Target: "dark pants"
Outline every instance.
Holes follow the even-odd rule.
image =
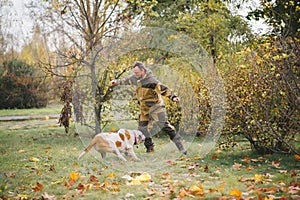
[[[139,128],[138,129],[144,134],[146,138],[150,138],[155,135],[161,131],[163,131],[168,134],[171,140],[173,140],[174,139],[176,135],[176,131],[174,127],[169,122],[166,114],[166,110],[164,106],[158,105],[154,105],[156,106],[152,106],[149,110],[149,114],[140,116],[139,124]]]
[[[184,147],[181,140],[181,136],[177,133],[175,129],[169,122],[166,114],[166,110],[164,106],[158,105],[157,105],[150,107],[149,112],[144,112],[144,116],[141,113],[139,121],[139,127],[138,129],[146,136],[144,144],[147,148],[147,152],[153,152],[154,150],[154,144],[152,141],[151,137],[158,133],[158,132],[163,131],[168,134],[170,138],[175,144],[179,151],[184,154],[187,154],[187,150]],[[149,111],[146,109],[142,110],[145,111]],[[145,115],[145,113],[150,113],[148,114]]]

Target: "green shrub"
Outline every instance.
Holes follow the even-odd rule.
[[[31,108],[35,107],[37,108],[44,107],[48,104],[47,95],[47,89],[46,85],[43,80],[43,77],[36,77],[37,72],[34,70],[33,66],[28,65],[22,61],[16,60],[12,60],[3,64],[3,68],[2,75],[0,78],[0,89],[2,94],[0,97],[0,109],[25,108]]]

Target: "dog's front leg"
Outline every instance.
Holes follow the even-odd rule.
[[[127,161],[122,155],[118,149],[115,149],[114,153],[118,156],[118,158],[126,162]]]
[[[106,152],[100,152],[102,159],[105,159],[106,157]]]
[[[136,161],[140,160],[136,155],[132,148],[130,149],[127,150],[127,151],[130,156]]]

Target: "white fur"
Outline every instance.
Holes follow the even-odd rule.
[[[134,151],[133,146],[136,141],[138,144],[144,141],[145,137],[141,131],[137,130],[132,130],[120,129],[118,132],[114,133],[110,133],[106,132],[97,134],[91,141],[85,150],[79,155],[78,159],[82,158],[93,146],[101,155],[104,160],[107,152],[111,152],[117,155],[119,159],[124,160],[122,161],[127,161],[123,155],[120,153],[124,153],[130,155],[134,160],[138,160],[138,159]],[[126,136],[126,133],[130,137],[129,140]]]

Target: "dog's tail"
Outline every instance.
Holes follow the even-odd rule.
[[[82,153],[79,155],[78,160],[82,158],[85,154],[89,152],[92,147],[96,144],[96,140],[97,140],[95,136],[92,140]]]

